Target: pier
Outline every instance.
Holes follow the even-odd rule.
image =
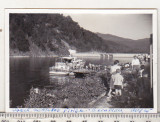
[[[113,54],[107,53],[100,53],[100,58],[104,59],[108,59],[113,58]]]

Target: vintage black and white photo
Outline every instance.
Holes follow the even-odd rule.
[[[107,10],[101,13],[94,10],[96,12],[81,12],[73,10],[67,12],[63,11],[46,13],[22,12],[18,13],[14,12],[9,13],[8,39],[9,49],[8,53],[9,65],[8,75],[9,83],[8,90],[9,98],[9,108],[154,108],[154,93],[156,78],[154,79],[153,74],[157,74],[154,70],[154,48],[153,44],[155,35],[153,27],[154,20],[152,13],[125,12],[121,13],[119,11],[111,13],[106,13],[113,10]]]

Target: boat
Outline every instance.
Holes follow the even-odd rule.
[[[85,63],[83,60],[79,59],[76,58],[78,57],[60,57],[60,59],[59,57],[60,61],[55,62],[55,66],[50,67],[50,72],[49,70],[50,75],[64,75],[62,76],[70,75],[74,75],[73,70],[78,69],[82,69],[84,67]]]

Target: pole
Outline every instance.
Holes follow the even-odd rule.
[[[151,93],[152,92],[153,84],[153,37],[151,33],[150,38],[150,83],[151,87],[150,85],[151,89]]]

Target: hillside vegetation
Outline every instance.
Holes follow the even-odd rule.
[[[103,39],[99,37],[95,34],[89,31],[82,28],[68,16],[66,17],[62,15],[58,14],[11,14],[10,17],[10,54],[13,55],[18,52],[21,55],[23,51],[23,54],[35,56],[46,55],[63,55],[68,54],[68,50],[69,48],[74,49],[81,52],[92,51],[109,51],[108,46],[107,44],[104,44]]]
[[[68,49],[76,49],[78,53],[79,52],[90,52],[94,51],[99,52],[111,52],[109,53],[115,52],[130,53],[141,52],[148,52],[148,46],[147,49],[139,47],[135,51],[135,46],[131,49],[132,44],[129,46],[113,40],[107,39],[100,36],[79,26],[78,22],[74,22],[70,16],[64,16],[61,14],[10,14],[10,55],[13,56],[18,55],[23,56],[46,56],[63,55],[67,55],[69,54]]]
[[[137,40],[135,40],[124,38],[109,34],[105,34],[97,33],[98,36],[102,38],[106,41],[106,43],[110,44],[111,47],[115,47],[117,50],[118,51],[122,52],[137,53],[149,53],[150,51],[150,39],[148,38],[141,39]],[[115,46],[116,44],[116,48]]]

